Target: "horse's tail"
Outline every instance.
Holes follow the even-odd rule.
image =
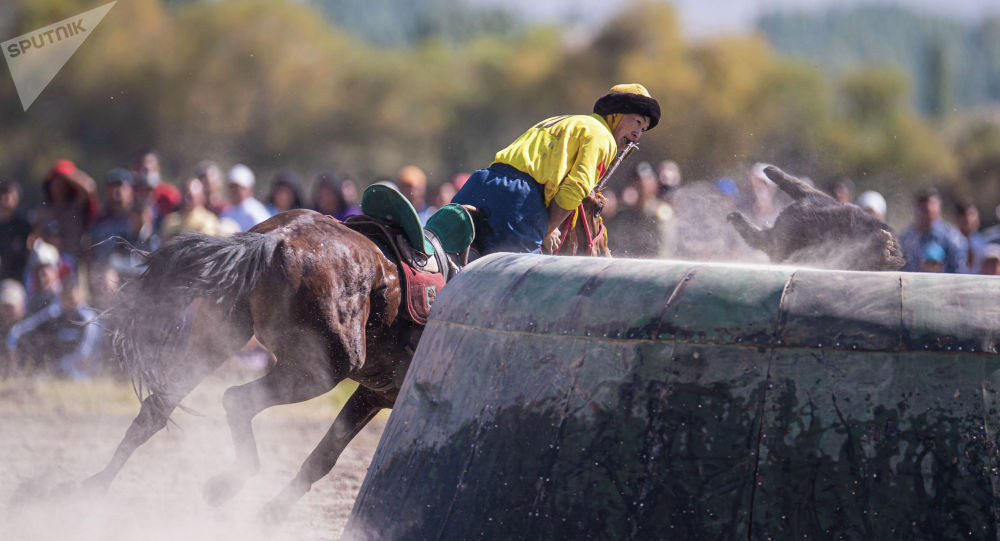
[[[184,352],[179,348],[184,338],[188,308],[195,299],[202,298],[219,306],[226,320],[234,317],[236,312],[249,311],[248,297],[260,279],[274,263],[280,241],[272,236],[258,233],[240,233],[225,238],[196,233],[186,233],[172,239],[159,249],[150,253],[137,251],[145,266],[144,273],[122,285],[116,293],[112,306],[104,317],[110,328],[113,355],[122,370],[130,375],[138,397],[164,391],[163,377],[169,372],[171,357]]]

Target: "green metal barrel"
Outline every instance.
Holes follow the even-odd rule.
[[[476,261],[440,293],[348,524],[347,539],[895,539],[998,538],[1000,514],[997,431],[1000,378],[1000,280],[990,277],[931,274],[822,271],[787,267],[721,265],[686,262],[595,259],[499,254]]]

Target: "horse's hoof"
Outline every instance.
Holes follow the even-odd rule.
[[[8,500],[8,504],[11,510],[20,507],[42,503],[51,499],[56,492],[50,486],[46,477],[37,477],[21,482],[15,489]]]
[[[77,484],[78,490],[88,495],[99,496],[104,495],[108,490],[110,482],[99,474],[88,478]]]
[[[229,500],[239,492],[242,488],[244,483],[244,479],[231,473],[224,473],[215,476],[208,481],[204,486],[203,491],[203,498],[209,505],[218,506]]]
[[[291,508],[289,504],[279,500],[275,500],[270,502],[261,510],[260,515],[262,521],[265,528],[270,529],[278,527],[286,520]]]

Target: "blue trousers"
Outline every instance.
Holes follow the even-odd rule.
[[[538,253],[543,242],[548,221],[548,211],[544,201],[544,188],[529,175],[505,164],[494,164],[488,168],[475,171],[452,199],[452,203],[471,205],[482,211],[488,225],[488,231],[477,231],[478,238],[484,249],[484,253],[505,252]]]

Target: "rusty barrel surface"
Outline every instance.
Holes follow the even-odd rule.
[[[998,389],[1000,385],[1000,279],[938,274],[844,272],[761,266],[732,266],[685,262],[593,259],[500,254],[478,260],[441,292],[346,528],[347,539],[789,539],[794,538],[917,539],[998,538]]]

